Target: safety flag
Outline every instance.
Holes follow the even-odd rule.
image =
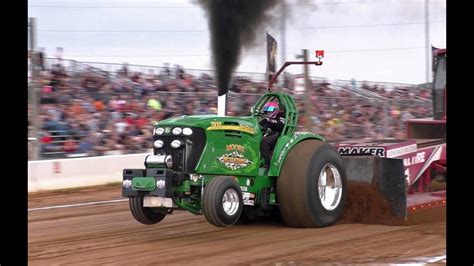
[[[277,47],[277,43],[275,39],[267,32],[267,75],[270,76],[276,73],[276,61]]]

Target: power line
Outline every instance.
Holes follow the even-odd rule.
[[[39,5],[29,5],[29,7],[44,8],[112,8],[125,9],[129,8],[133,9],[138,8],[136,9],[144,8],[163,9],[188,8],[192,8],[194,9],[202,7],[194,5],[188,6],[82,6],[60,5]],[[284,4],[287,6],[309,6],[326,5],[349,4],[361,4],[372,3],[374,2],[360,1],[354,1],[350,2],[322,2],[317,4],[315,3],[294,3]]]
[[[376,24],[355,25],[331,26],[309,27],[295,28],[291,29],[291,28],[288,30],[301,30],[318,29],[322,29],[343,28],[352,28],[369,27],[373,27],[394,26],[414,25],[421,24],[425,24],[425,22],[408,22],[406,23],[396,23]],[[440,21],[432,21],[428,23],[440,23],[447,22],[442,20]]]
[[[42,30],[36,30],[42,32],[56,32],[79,33],[180,33],[203,32],[207,32],[207,30],[200,29],[190,30],[77,30],[55,29],[46,29]],[[409,22],[407,23],[396,23],[376,24],[354,25],[330,26],[303,27],[297,28],[290,28],[286,30],[302,30],[325,29],[348,28],[357,28],[374,27],[397,26],[414,25],[425,24],[425,22]],[[442,20],[440,21],[432,21],[428,23],[442,23],[447,22]]]
[[[99,6],[97,5],[93,6],[89,5],[83,6],[59,5],[45,5],[40,3],[38,4],[34,4],[28,5],[28,7],[41,8],[85,8],[89,9],[100,8],[123,9],[128,9],[126,8],[135,9],[172,9],[189,8],[194,9],[202,7],[196,5],[184,6]],[[350,1],[345,2],[330,2],[308,3],[286,3],[285,6],[308,6],[331,5],[357,4],[390,4],[390,2],[378,2],[370,1],[372,2],[364,1]],[[398,2],[417,4],[424,3],[423,1],[400,1]],[[110,3],[125,4],[130,3],[137,4],[137,2],[112,2]],[[446,1],[430,1],[433,3],[446,3]],[[67,1],[62,3],[68,3]],[[153,4],[152,2],[147,4]],[[84,4],[89,4],[88,2]]]
[[[75,30],[55,29],[47,29],[43,30],[38,30],[36,31],[47,32],[57,32],[78,33],[182,33],[201,32],[207,32],[207,30],[200,29],[194,30]]]
[[[134,4],[138,3],[143,4],[141,3],[150,4],[173,3],[187,4],[191,3],[193,3],[188,0],[178,1],[180,0],[172,0],[164,1],[166,0],[161,0],[159,1],[121,1],[99,2],[102,4],[106,4],[127,3],[134,3]],[[92,4],[99,3],[96,1],[76,1],[78,2],[70,1],[29,1],[29,3],[34,4],[72,4],[70,3],[77,4]]]
[[[368,52],[387,51],[397,51],[408,50],[419,49],[423,49],[426,47],[402,47],[400,48],[387,48],[373,49],[369,49],[351,50],[345,50],[325,51],[325,53],[342,53],[359,52]]]
[[[57,5],[53,6],[49,5],[30,5],[27,7],[38,8],[64,8],[79,9],[83,8],[84,9],[105,9],[103,8],[110,9],[172,9],[193,8],[198,8],[200,7],[190,6],[159,6],[63,6]]]
[[[169,3],[177,4],[175,3],[182,4],[190,4],[190,2],[188,1],[183,1],[172,0],[168,1],[147,1],[143,2],[137,1],[119,1],[105,2],[85,1],[80,1],[76,2],[70,1],[63,2],[55,1],[29,1],[30,4],[37,4],[42,5],[57,4],[61,5],[68,4],[171,4]]]
[[[189,4],[194,5],[195,3],[191,1],[185,0],[181,1],[177,0],[171,0],[167,1],[163,0],[164,1],[112,1],[108,2],[86,1],[79,1],[75,2],[71,1],[29,1],[30,4],[138,4],[136,3],[143,4],[159,4],[168,3]],[[300,4],[306,5],[308,4],[313,5],[329,3],[329,4],[336,3],[355,3],[359,2],[368,3],[384,3],[382,4],[389,3],[393,3],[393,1],[387,0],[389,1],[369,0],[345,1],[333,2],[335,1],[317,1],[311,0],[313,1],[307,3],[297,2],[301,0],[289,1],[285,0],[285,5],[289,4],[291,5],[295,4],[302,5]],[[423,4],[426,2],[423,0],[399,0],[395,2],[402,3],[419,3]],[[442,3],[446,3],[446,0],[433,0],[429,3],[435,2]]]
[[[188,8],[195,9],[202,8],[199,6],[144,6],[82,6],[60,5],[29,5],[29,7],[42,8],[85,8],[89,9],[100,8],[123,9],[128,9],[126,8],[135,9],[151,8],[154,9],[179,9],[184,8],[184,9]],[[365,1],[356,1],[352,2],[331,2],[316,4],[301,4],[297,3],[293,4],[286,4],[286,6],[309,6],[326,5],[347,4],[351,4],[372,3]]]
[[[120,55],[93,55],[89,54],[85,55],[79,55],[81,54],[76,55],[72,54],[67,57],[210,57],[213,55],[207,54],[172,54],[150,55],[132,55],[128,54]],[[325,53],[329,54],[334,53],[345,53],[364,52],[368,52],[391,51],[399,51],[406,50],[423,49],[426,47],[400,47],[398,48],[391,48],[369,49],[365,49],[343,50],[325,50]],[[266,56],[266,53],[256,53],[254,54],[244,54],[241,56]],[[297,53],[285,53],[288,55],[297,55]]]

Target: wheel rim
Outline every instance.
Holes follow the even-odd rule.
[[[321,203],[326,210],[330,211],[335,209],[339,205],[342,195],[342,181],[341,176],[337,168],[331,163],[327,163],[322,169],[319,175],[318,184],[319,195]]]
[[[234,188],[230,188],[225,191],[225,192],[222,199],[222,203],[224,211],[227,215],[231,216],[235,214],[238,210],[240,203],[239,197],[237,192]]]

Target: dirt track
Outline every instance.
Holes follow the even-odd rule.
[[[299,229],[289,228],[276,222],[265,220],[253,225],[236,226],[224,229],[215,227],[207,223],[204,216],[196,216],[183,211],[176,211],[159,224],[150,226],[143,225],[135,221],[129,212],[127,202],[111,203],[112,204],[32,211],[28,215],[28,256],[30,265],[75,264],[111,264],[115,265],[158,264],[216,265],[231,264],[269,264],[274,265],[336,263],[398,263],[421,262],[422,258],[446,255],[446,221],[410,226],[395,226],[360,224],[342,224],[320,229]],[[120,187],[108,187],[99,189],[95,188],[78,191],[38,193],[29,195],[29,208],[96,201],[120,199]]]

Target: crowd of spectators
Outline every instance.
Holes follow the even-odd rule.
[[[370,91],[388,99],[431,99],[431,91],[428,86],[418,85],[411,85],[413,86],[407,85],[403,86],[399,85],[394,86],[388,91],[384,85],[375,84],[371,84],[363,83],[361,87],[366,90]]]
[[[155,68],[144,73],[131,70],[126,63],[118,71],[110,72],[87,66],[75,71],[67,71],[62,60],[58,60],[50,67],[41,66],[35,80],[40,86],[40,128],[38,134],[42,158],[109,155],[148,152],[152,147],[151,136],[154,124],[160,120],[176,116],[198,114],[212,114],[217,112],[217,102],[215,82],[209,73],[204,72],[193,76],[180,66]],[[429,98],[423,90],[412,87],[407,91],[402,87],[388,91],[379,85],[363,84],[363,89],[376,92],[392,100],[386,101],[361,97],[351,91],[350,86],[335,87],[329,82],[312,80],[310,93],[311,111],[309,117],[304,114],[305,97],[300,94],[294,94],[300,113],[299,125],[306,125],[306,119],[311,119],[312,131],[320,134],[329,139],[368,138],[404,138],[406,119],[431,116],[431,102],[420,98]],[[257,98],[266,91],[266,82],[256,81],[244,76],[236,75],[229,96],[229,115],[248,115]],[[294,91],[295,81],[286,73],[282,90]],[[31,111],[32,103],[28,105]]]
[[[413,99],[408,96],[404,98],[396,98],[388,101],[372,98],[354,97],[349,86],[344,89],[335,90],[329,83],[324,82],[316,85],[310,93],[311,106],[312,106],[310,118],[313,126],[311,130],[320,134],[330,139],[360,139],[364,138],[375,139],[391,138],[398,139],[402,139],[406,138],[406,123],[408,119],[427,117],[431,116],[431,101],[424,99]],[[303,101],[299,101],[299,110],[304,110]],[[410,91],[410,93],[417,93],[417,91]]]

